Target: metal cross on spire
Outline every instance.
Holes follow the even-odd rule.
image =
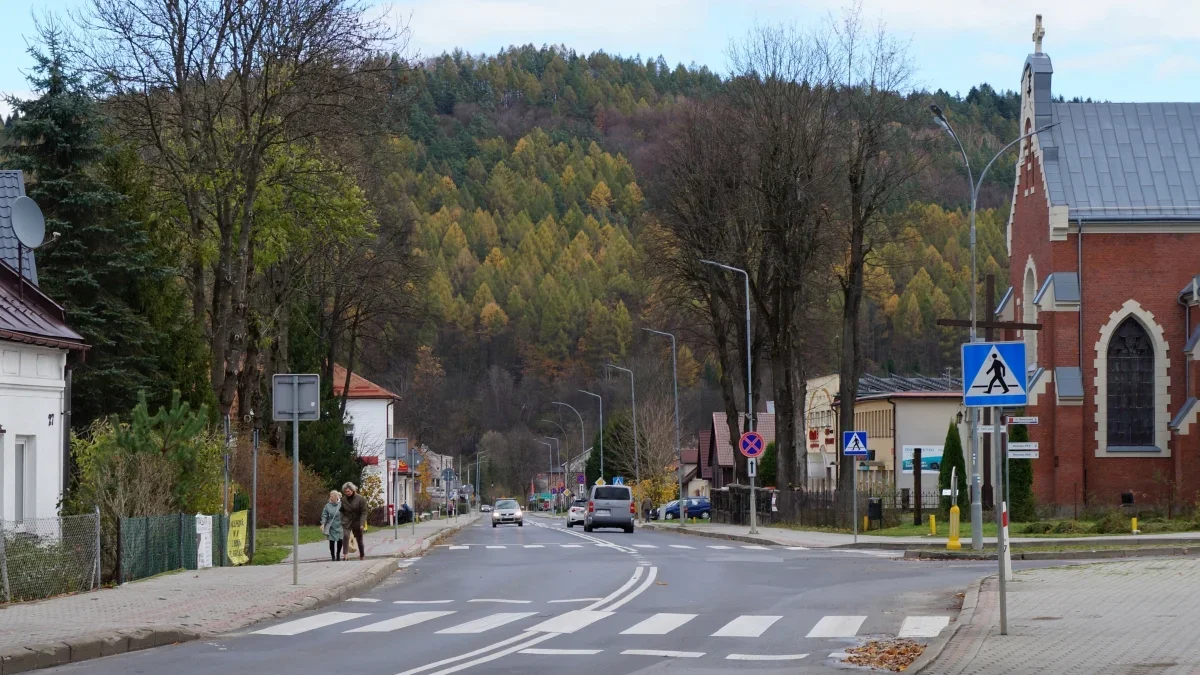
[[[1035,29],[1032,35],[1035,47],[1035,53],[1039,54],[1042,53],[1042,40],[1045,35],[1045,31],[1042,25],[1042,15],[1038,14],[1035,21]]]

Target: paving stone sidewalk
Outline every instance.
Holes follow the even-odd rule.
[[[364,592],[397,570],[395,556],[377,559],[304,563],[299,568],[299,585],[292,585],[292,564],[232,567],[170,573],[108,589],[28,603],[19,603],[0,609],[0,675],[5,675],[230,632],[263,621],[326,605]],[[427,527],[395,555],[417,556],[439,538],[471,524],[474,519],[460,518],[460,522],[441,520],[437,528]]]
[[[970,621],[965,617],[938,655],[917,672],[936,675],[1049,673],[1068,675],[1170,675],[1200,672],[1200,643],[1195,637],[1200,618],[1200,558],[1152,558],[1017,572],[1008,587],[1008,636],[999,635],[999,591],[995,577],[983,581]]]

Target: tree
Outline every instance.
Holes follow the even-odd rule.
[[[768,444],[759,462],[759,469],[757,475],[757,482],[760,487],[769,487],[776,486],[777,466],[778,461],[775,441]]]
[[[965,464],[960,435],[956,423],[950,422],[944,445],[942,459],[939,471],[938,483],[939,493],[943,490],[951,489],[951,476],[952,470],[956,470],[955,474],[957,486],[957,504],[960,509],[960,517],[964,520],[969,517],[968,505],[970,500],[968,491]],[[952,505],[949,496],[941,496],[942,510],[947,512]]]
[[[10,142],[0,148],[4,166],[24,171],[28,195],[38,203],[46,218],[46,230],[59,236],[37,252],[40,287],[67,309],[70,322],[91,347],[86,359],[76,367],[72,420],[76,428],[85,428],[94,420],[112,414],[126,414],[145,392],[153,404],[166,405],[176,384],[169,379],[176,371],[170,360],[187,358],[189,349],[172,350],[172,335],[188,332],[189,324],[156,323],[155,318],[176,319],[180,297],[172,292],[172,272],[151,243],[148,226],[134,217],[134,211],[142,207],[106,183],[111,173],[120,181],[129,160],[119,149],[105,146],[102,139],[103,120],[92,89],[85,83],[84,76],[68,58],[60,29],[53,24],[40,28],[42,45],[29,48],[36,65],[28,78],[38,97],[29,100],[7,97],[16,114],[4,134]]]
[[[1009,459],[1010,473],[1008,477],[1011,502],[1008,507],[1010,512],[1010,520],[1014,522],[1028,522],[1036,519],[1036,505],[1033,489],[1033,473],[1032,460],[1022,459]],[[1025,442],[1029,441],[1028,428],[1024,425],[1010,425],[1008,442]]]
[[[599,181],[595,186],[588,199],[589,205],[597,211],[603,213],[607,211],[612,201],[612,194],[610,189],[604,181]]]

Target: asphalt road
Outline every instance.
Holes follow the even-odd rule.
[[[910,636],[928,642],[949,626],[957,612],[956,594],[973,580],[995,571],[995,563],[903,561],[896,552],[765,547],[648,530],[634,532],[567,530],[562,521],[529,517],[524,527],[493,528],[484,520],[429,552],[362,597],[227,636],[60,667],[47,672],[99,675],[134,673],[185,675],[204,673],[406,675],[444,675],[454,672],[529,674],[567,670],[574,674],[610,675],[665,672],[714,673],[746,668],[760,672],[816,673],[844,667],[835,655],[872,637]]]

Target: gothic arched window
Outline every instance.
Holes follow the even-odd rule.
[[[1118,326],[1109,343],[1107,357],[1107,429],[1109,446],[1153,446],[1155,442],[1154,346],[1150,337],[1139,321],[1129,316]]]

